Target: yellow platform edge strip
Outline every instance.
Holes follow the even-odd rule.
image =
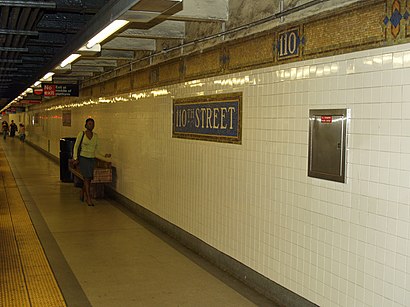
[[[14,306],[22,307],[24,306],[65,307],[66,304],[48,261],[40,242],[16,183],[4,153],[0,148],[0,238],[1,242],[0,247],[0,306]]]

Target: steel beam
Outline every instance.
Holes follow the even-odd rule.
[[[3,76],[10,77],[14,77],[12,78],[16,77],[20,78],[29,76],[26,74],[3,74]]]
[[[185,22],[173,21],[165,21],[147,30],[136,29],[132,28],[133,26],[131,24],[130,28],[117,35],[117,37],[142,38],[152,38],[175,39],[185,39]]]
[[[79,12],[83,14],[90,14],[94,15],[95,14],[106,4],[106,0],[83,0],[79,1],[65,0],[55,0],[57,8],[58,11],[75,12]]]
[[[55,56],[56,52],[56,48],[51,47],[49,46],[43,45],[41,46],[28,46],[30,47],[26,50],[30,52],[30,56],[38,55],[47,56]],[[57,66],[56,64],[55,66]]]
[[[48,62],[51,58],[50,56],[44,55],[31,55],[29,56],[23,56],[21,57],[22,63],[31,63],[41,65],[43,65]]]
[[[57,13],[55,14],[49,14],[44,16],[37,25],[37,30],[41,32],[51,32],[51,31],[62,34],[62,33],[66,34],[70,34],[73,36],[80,32],[84,29],[84,25],[86,25],[89,21],[91,16],[72,13]]]
[[[67,77],[91,77],[93,76],[93,72],[81,71],[72,71],[72,72],[65,74],[67,75],[61,75],[57,77],[61,77],[59,78]]]
[[[56,3],[54,2],[33,1],[20,0],[0,0],[0,6],[19,7],[29,7],[36,8],[55,9],[56,7]]]
[[[156,45],[156,41],[153,39],[148,39],[140,38],[142,39],[135,38],[117,37],[102,46],[103,49],[118,50],[134,50],[132,51],[140,50],[144,50],[155,51]]]
[[[53,81],[54,83],[59,82],[70,82],[82,80],[85,80],[85,77],[81,76],[73,77],[68,77],[58,76],[54,77],[53,75]]]
[[[103,60],[95,59],[91,60],[85,59],[81,59],[75,63],[75,66],[89,66],[108,67],[116,67],[117,65],[117,61],[113,60]]]
[[[23,63],[23,60],[19,59],[1,59],[0,57],[0,63]]]
[[[66,34],[61,33],[47,32],[40,32],[38,36],[35,38],[30,38],[30,39],[27,43],[27,45],[35,46],[44,45],[61,46],[65,45],[69,40]]]
[[[5,47],[0,47],[0,51],[4,51],[17,52],[28,52],[28,48],[21,48]]]
[[[100,73],[104,72],[104,68],[103,67],[95,66],[84,66],[72,65],[71,70],[73,72],[95,72]]]
[[[37,36],[39,35],[39,32],[37,31],[30,31],[18,30],[4,29],[0,29],[0,34],[7,35],[12,35]]]
[[[111,50],[102,50],[101,53],[100,57],[97,58],[100,59],[109,59],[114,60],[112,59],[119,60],[133,60],[134,58],[134,52],[132,51]]]
[[[152,20],[156,18],[160,15],[161,15],[161,12],[153,12],[135,11],[127,11],[122,17],[122,18],[131,22],[144,23],[150,22]]]

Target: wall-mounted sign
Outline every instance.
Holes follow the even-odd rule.
[[[39,113],[35,113],[32,117],[32,123],[33,125],[38,124],[39,124],[40,113],[39,115]]]
[[[79,95],[79,88],[78,84],[43,84],[43,93],[44,97],[66,96],[73,96],[78,97]]]
[[[321,123],[332,123],[333,117],[328,115],[325,115],[321,116]]]
[[[204,96],[199,98],[176,99],[173,103],[173,137],[221,142],[241,144],[241,138],[242,93],[235,93],[227,95]]]
[[[43,94],[43,88],[34,88],[33,90],[33,94],[36,95],[40,96],[41,95]]]
[[[67,110],[69,111],[63,111],[62,114],[62,125],[64,126],[71,127],[71,110]]]
[[[289,31],[279,33],[278,37],[277,48],[277,59],[280,60],[293,57],[297,57],[299,54],[299,48],[301,41],[299,33],[299,28],[294,28],[290,30],[287,30]]]

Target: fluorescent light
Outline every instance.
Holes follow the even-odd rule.
[[[89,48],[85,45],[81,47],[81,48],[77,50],[77,54],[78,53],[84,56],[90,56],[97,55],[97,53],[101,52],[101,45],[99,44],[95,44],[93,47]]]
[[[70,56],[65,59],[65,60],[61,62],[60,67],[62,67],[62,68],[71,63],[77,59],[82,55],[78,54],[71,54]]]
[[[41,81],[37,81],[32,85],[35,87],[39,86],[40,84],[41,86]]]
[[[52,72],[50,72],[45,75],[44,76],[44,77],[39,80],[41,81],[45,81],[53,76],[55,74]]]
[[[117,31],[130,22],[126,20],[115,20],[109,25],[101,31],[95,36],[90,40],[88,42],[86,46],[88,48],[92,48],[94,45],[99,43],[103,41]]]

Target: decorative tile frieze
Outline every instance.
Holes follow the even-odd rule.
[[[229,60],[226,66],[228,70],[235,70],[241,68],[268,63],[272,65],[274,58],[273,47],[275,40],[275,35],[267,35],[256,37],[243,41],[243,40],[227,46],[226,48]]]
[[[384,30],[380,23],[380,18],[385,10],[385,4],[380,1],[380,3],[367,7],[360,7],[342,14],[313,21],[304,25],[304,35],[306,39],[306,43],[304,47],[303,54],[305,56],[324,54],[331,54],[332,52],[343,53],[344,49],[351,52],[352,48],[364,49],[366,45],[370,47],[385,40],[386,35]]]
[[[92,88],[90,97],[91,96],[97,97],[101,96],[101,90],[102,84],[97,84],[99,85],[94,85]]]
[[[196,53],[185,58],[185,77],[192,78],[192,77],[203,76],[209,75],[209,74],[221,72],[222,68],[220,60],[221,52],[220,48],[215,50],[211,50],[204,52],[200,53]]]
[[[116,84],[117,93],[126,92],[132,89],[131,84],[132,79],[127,76],[123,76],[119,78],[118,77]]]
[[[150,72],[149,68],[144,70],[137,71],[134,75],[133,73],[133,88],[137,89],[138,88],[145,88],[149,86],[150,84]]]
[[[410,35],[409,30],[410,4],[408,0],[386,0],[386,13],[383,19],[383,24],[384,24],[387,36],[387,41],[390,41],[394,43],[401,42]]]
[[[410,35],[410,4],[410,0],[406,0],[406,5],[405,3],[406,11],[404,14],[404,17],[406,21],[406,37],[409,37]]]
[[[288,62],[339,54],[402,43],[410,42],[410,0],[364,0],[345,7],[320,13],[307,19],[231,41],[218,43],[214,46],[188,55],[182,55],[175,60],[157,64],[134,71],[133,66],[125,76],[131,79],[131,89],[144,89],[164,84],[168,84],[255,68],[280,64]],[[104,85],[100,91],[104,94],[113,90],[126,91],[128,82],[121,80],[114,86]],[[98,80],[103,82],[111,77],[117,77],[113,74]],[[93,87],[92,94],[95,95],[93,81],[88,81],[88,85]],[[114,79],[108,82],[115,83]]]
[[[101,94],[104,95],[111,95],[116,93],[116,82],[108,81],[103,83],[100,89],[101,89]]]
[[[159,82],[164,82],[175,81],[180,79],[180,70],[181,72],[180,65],[181,65],[179,59],[178,61],[174,61],[167,63],[165,63],[159,66]]]

